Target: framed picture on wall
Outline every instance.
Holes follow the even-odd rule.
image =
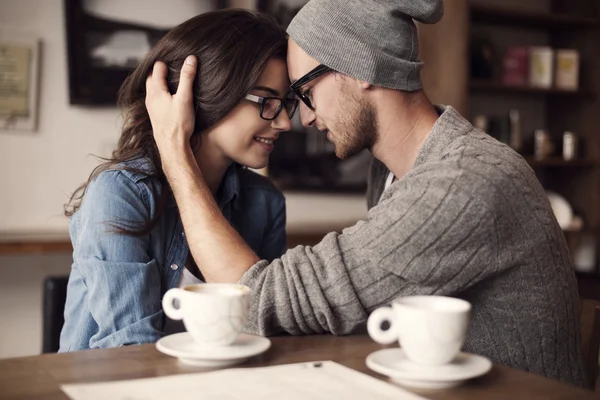
[[[0,34],[0,129],[35,131],[37,123],[37,119],[39,76],[40,41],[38,37],[24,32],[1,29]]]
[[[135,68],[151,48],[174,26],[198,14],[227,7],[227,0],[212,0],[208,1],[188,0],[64,0],[69,77],[69,98],[72,105],[116,105],[118,90],[125,79]]]

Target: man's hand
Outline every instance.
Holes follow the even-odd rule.
[[[166,82],[168,67],[161,61],[156,62],[151,73],[146,82],[146,98],[145,102],[153,129],[153,134],[163,160],[163,166],[172,157],[177,158],[181,152],[189,148],[190,136],[194,133],[195,117],[193,102],[193,85],[197,68],[197,59],[193,56],[188,56],[181,69],[179,85],[175,94],[171,95]]]
[[[171,186],[177,203],[192,255],[207,282],[237,282],[250,267],[260,260],[248,246],[222,214],[210,190],[207,186],[190,147],[190,137],[194,129],[193,86],[196,70],[196,59],[190,55],[182,67],[179,86],[175,94],[171,95],[166,84],[167,68],[164,63],[156,62],[151,76],[146,81],[146,104],[153,129],[154,136],[160,153],[164,172]]]

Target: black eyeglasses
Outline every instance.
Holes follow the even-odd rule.
[[[309,109],[313,111],[315,110],[310,98],[310,90],[303,92],[299,89],[304,85],[328,72],[332,71],[332,69],[322,64],[310,71],[291,85],[290,88],[293,93],[299,98],[303,101],[303,102]]]
[[[284,108],[290,120],[293,116],[298,106],[298,100],[290,96],[286,96],[285,98],[271,97],[265,97],[248,94],[245,99],[259,104],[260,108],[260,117],[265,120],[272,120],[276,119]]]

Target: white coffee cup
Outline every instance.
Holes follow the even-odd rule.
[[[188,285],[182,288],[174,288],[167,291],[162,299],[162,305],[166,315],[175,320],[183,320],[184,326],[197,344],[209,346],[227,346],[234,342],[247,321],[250,294],[251,290],[247,286],[236,284],[207,283],[201,284]],[[176,308],[173,303],[176,299],[180,305]]]
[[[382,307],[374,311],[369,317],[367,327],[370,337],[375,341],[381,344],[390,344],[397,340],[408,358],[415,363],[426,366],[443,365],[453,360],[460,350],[466,337],[471,307],[469,302],[455,298],[439,296],[412,296],[395,299],[390,307]],[[382,324],[387,321],[390,329],[382,330]]]

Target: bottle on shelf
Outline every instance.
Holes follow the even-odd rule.
[[[552,48],[548,47],[530,47],[530,58],[529,65],[530,69],[529,80],[532,87],[547,89],[551,89],[553,82],[554,52]]]
[[[543,129],[536,129],[534,133],[534,156],[536,160],[542,160],[548,158],[552,153],[553,149],[553,145],[549,134],[547,130]]]
[[[515,151],[520,152],[522,151],[522,139],[520,127],[520,114],[517,109],[513,109],[509,111],[510,129],[510,135],[509,144]]]
[[[577,137],[573,132],[569,131],[565,131],[563,134],[563,149],[562,153],[564,161],[570,161],[574,160],[577,156]]]
[[[560,89],[567,90],[577,90],[579,81],[579,51],[572,49],[558,49],[556,52],[556,67],[555,86]]]

